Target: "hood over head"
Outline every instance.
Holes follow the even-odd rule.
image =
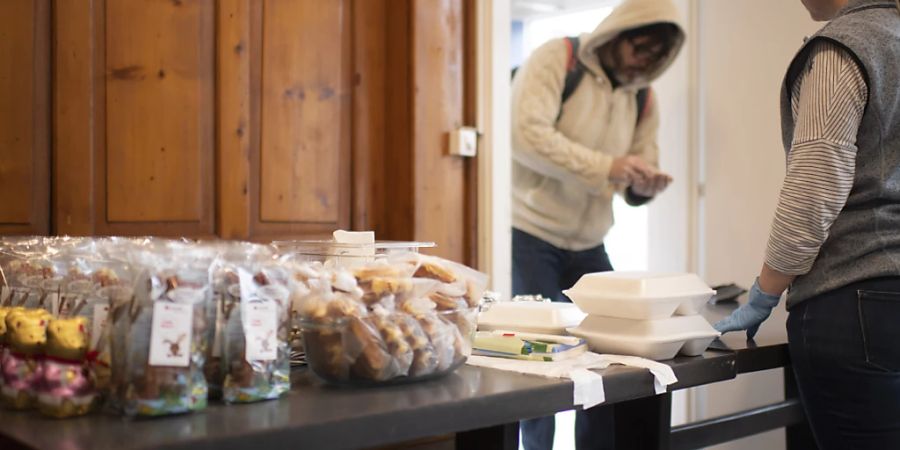
[[[664,61],[659,65],[653,73],[649,73],[645,81],[649,83],[659,77],[675,60],[685,40],[685,34],[678,10],[672,0],[624,0],[606,19],[602,21],[592,33],[581,36],[581,43],[578,56],[579,60],[593,72],[599,74],[604,72],[595,53],[597,48],[612,40],[621,33],[628,30],[659,23],[670,23],[675,25],[678,29],[677,37]]]

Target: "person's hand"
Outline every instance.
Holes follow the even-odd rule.
[[[672,177],[662,172],[655,172],[651,177],[638,180],[631,184],[631,189],[634,194],[644,197],[654,197],[666,189],[672,181]]]
[[[747,330],[747,339],[753,339],[763,321],[767,319],[771,313],[772,309],[777,305],[780,299],[780,295],[772,295],[764,292],[760,289],[758,278],[751,288],[748,297],[748,302],[737,309],[729,316],[715,324],[714,327],[719,332],[724,333],[732,331]]]
[[[625,155],[614,159],[610,168],[609,181],[623,183],[627,185],[632,185],[652,178],[656,172],[651,166],[638,156],[632,155]]]

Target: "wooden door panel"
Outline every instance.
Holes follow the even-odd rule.
[[[437,0],[433,1],[412,1],[412,64],[414,88],[412,102],[412,117],[415,133],[413,139],[416,214],[415,219],[415,239],[435,241],[438,245],[434,253],[461,262],[466,260],[466,244],[465,240],[467,211],[466,204],[465,159],[447,154],[448,133],[462,125],[463,115],[464,83],[464,34],[462,0]]]
[[[55,29],[54,126],[55,231],[60,234],[153,235],[208,237],[214,235],[215,88],[216,3],[204,0],[73,0],[54,3]]]
[[[44,234],[49,231],[49,112],[48,108],[49,88],[49,1],[7,0],[0,3],[0,233],[27,233]]]
[[[348,0],[276,0],[255,4],[254,56],[257,64],[252,70],[255,90],[259,95],[255,108],[259,133],[258,152],[251,160],[251,175],[254,191],[251,196],[252,232],[254,236],[269,235],[314,234],[350,226],[350,132],[351,102],[350,80],[352,69],[350,29],[352,2]]]
[[[207,198],[210,187],[210,165],[213,146],[214,29],[213,24],[214,4],[207,1],[118,1],[108,1],[106,12],[106,139],[107,219],[111,222],[200,222],[211,205]]]

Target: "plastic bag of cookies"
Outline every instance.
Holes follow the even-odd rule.
[[[210,313],[211,292],[209,284],[209,268],[213,254],[209,249],[168,241],[154,242],[148,248],[134,252],[131,256],[133,268],[137,272],[133,297],[119,318],[114,320],[111,346],[125,351],[113,351],[113,368],[125,371],[115,379],[121,383],[121,403],[126,415],[156,416],[182,413],[204,409],[207,403],[208,388],[203,371],[210,341],[208,331],[214,319]]]
[[[230,403],[245,403],[278,398],[290,389],[290,325],[291,293],[296,284],[288,264],[280,263],[271,258],[265,260],[248,262],[237,267],[238,284],[229,286],[224,298],[223,367],[225,374],[223,385],[223,399]]]

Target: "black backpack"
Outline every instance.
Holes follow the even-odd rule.
[[[584,76],[586,68],[577,58],[580,42],[579,37],[575,36],[570,36],[565,38],[568,49],[567,68],[563,91],[562,90],[560,110],[557,121],[562,112],[562,106],[572,95]],[[640,123],[644,116],[650,93],[650,87],[639,89],[636,95],[638,110],[637,122]],[[511,79],[515,76],[518,67],[514,67],[511,72]]]

